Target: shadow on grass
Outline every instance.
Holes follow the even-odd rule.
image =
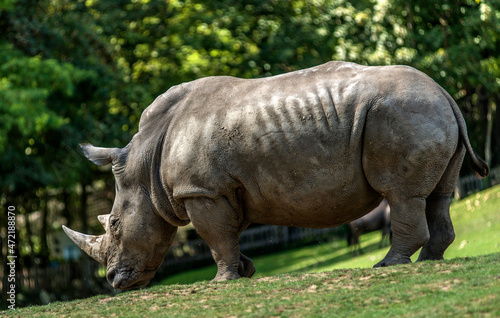
[[[346,250],[338,256],[334,249],[331,252],[332,257],[330,257],[321,261],[315,262],[316,263],[301,268],[294,271],[295,272],[305,272],[314,270],[318,268],[329,267],[336,264],[340,262],[348,261],[354,258],[360,257],[366,254],[369,254],[378,250],[385,248],[385,246],[380,247],[379,242],[374,242],[367,245],[363,246],[363,253],[355,257],[352,252],[349,248],[344,247],[340,247],[336,249],[337,251],[342,250]]]
[[[296,273],[322,270],[326,271],[336,264],[357,259],[359,257],[353,255],[352,251],[343,240],[334,240],[336,241],[327,242],[300,248],[293,249],[260,256],[254,255],[252,258],[257,270],[255,277],[262,277],[285,273]],[[213,264],[209,266],[181,273],[163,279],[157,284],[184,284],[214,279],[217,267]],[[368,255],[373,252],[380,250],[379,245],[380,241],[377,234],[368,233],[364,238],[362,244],[363,254],[359,255],[360,261],[363,256]],[[376,264],[375,260],[372,265]]]

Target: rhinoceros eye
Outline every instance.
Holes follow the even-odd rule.
[[[110,228],[112,231],[116,231],[119,225],[119,220],[118,218],[114,218],[110,220]]]

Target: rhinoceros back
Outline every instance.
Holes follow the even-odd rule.
[[[263,79],[247,80],[228,77],[213,77],[192,82],[190,87],[184,87],[186,97],[182,101],[184,108],[177,108],[176,117],[169,127],[169,139],[168,173],[176,196],[192,196],[192,192],[222,194],[234,192],[236,188],[243,189],[243,203],[250,221],[283,225],[300,224],[313,227],[329,226],[345,222],[365,212],[366,207],[371,208],[379,202],[380,196],[372,190],[363,175],[361,156],[363,129],[367,112],[372,104],[377,101],[377,92],[369,92],[375,89],[364,82],[362,74],[367,68],[352,64],[329,63],[315,68]],[[325,217],[312,217],[312,213]],[[362,198],[353,202],[353,197]]]

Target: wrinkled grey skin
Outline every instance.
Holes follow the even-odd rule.
[[[390,222],[390,207],[388,204],[387,200],[384,199],[376,208],[358,219],[348,223],[348,233],[347,242],[352,248],[355,255],[358,251],[363,254],[363,252],[359,243],[359,238],[361,234],[381,230],[382,232],[382,238],[380,242],[379,247],[383,245],[385,238],[390,235],[391,231]]]
[[[101,217],[107,232],[101,236],[87,236],[65,229],[75,242],[90,255],[108,267],[108,281],[116,288],[122,289],[146,284],[161,263],[178,227],[191,223],[210,246],[218,271],[215,280],[227,280],[252,276],[255,270],[251,260],[239,252],[239,234],[251,223],[318,228],[335,226],[352,221],[373,210],[385,197],[390,204],[393,244],[387,256],[375,266],[385,266],[410,262],[410,256],[423,246],[419,260],[441,259],[445,250],[455,237],[449,214],[450,196],[454,188],[465,153],[471,156],[474,170],[480,177],[488,174],[488,166],[474,154],[467,136],[464,119],[452,98],[430,78],[415,69],[403,66],[369,67],[340,62],[330,62],[313,68],[267,78],[250,80],[227,77],[208,77],[173,87],[156,99],[142,114],[138,132],[124,149],[109,149],[83,145],[84,154],[96,164],[112,163],[117,186],[116,198],[110,216]]]

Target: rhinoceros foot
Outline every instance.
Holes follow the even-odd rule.
[[[226,271],[227,272],[222,273],[218,272],[214,279],[213,278],[212,282],[224,281],[233,280],[241,278],[241,277],[238,273]]]
[[[239,276],[244,277],[251,278],[254,274],[256,270],[252,260],[246,256],[241,253],[240,254],[240,260],[238,270]]]
[[[404,264],[411,263],[411,261],[410,257],[400,257],[394,256],[392,257],[387,257],[375,265],[374,264],[374,268],[382,267],[386,267],[400,264]]]

